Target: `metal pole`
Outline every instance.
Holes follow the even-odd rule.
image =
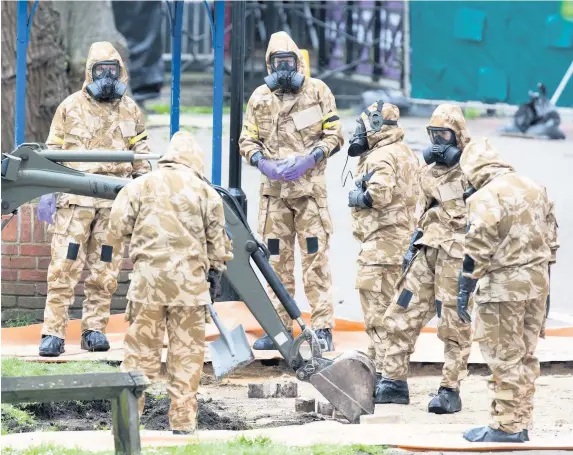
[[[318,36],[318,63],[317,68],[319,72],[328,66],[327,57],[326,27],[320,26],[318,29],[319,38]],[[318,15],[321,22],[326,22],[326,2],[321,0],[318,11]]]
[[[214,76],[213,99],[213,138],[212,143],[213,147],[212,158],[212,173],[211,180],[213,184],[221,185],[222,155],[222,128],[223,106],[224,84],[224,54],[225,4],[224,0],[215,0],[215,25],[213,46],[214,48]]]
[[[402,86],[405,96],[409,98],[411,95],[411,83],[410,66],[411,64],[410,57],[410,7],[409,0],[405,0],[403,4],[404,5],[403,12],[403,17],[402,58]]]
[[[372,79],[375,82],[379,81],[380,77],[382,74],[382,69],[378,65],[380,64],[382,40],[381,41],[382,26],[381,22],[382,2],[376,1],[374,4],[374,28],[373,35],[375,44],[374,45],[374,61]],[[386,13],[386,18],[390,12],[389,9]],[[387,19],[386,21],[387,25],[389,22]]]
[[[181,45],[183,8],[184,2],[180,0],[173,1],[173,13],[171,23],[172,47],[171,73],[172,77],[171,96],[170,138],[179,130],[180,112],[180,96],[181,74]],[[172,12],[168,11],[169,15]]]
[[[354,1],[347,1],[346,4],[347,5],[346,10],[346,18],[345,29],[346,33],[352,35],[353,33],[353,19]],[[346,39],[346,65],[353,61],[353,55],[354,43],[352,40]],[[345,73],[350,75],[351,71],[347,70],[346,69]]]
[[[244,96],[244,71],[245,49],[245,18],[246,12],[245,1],[232,1],[232,45],[231,92],[230,144],[229,171],[229,191],[237,200],[246,214],[247,212],[247,202],[245,193],[241,190],[241,172],[242,160],[239,150],[239,139],[242,127],[242,123]]]
[[[16,89],[15,108],[14,149],[24,142],[25,134],[26,112],[26,80],[27,66],[26,59],[28,39],[28,4],[27,0],[19,0],[17,4],[17,30],[16,65]]]

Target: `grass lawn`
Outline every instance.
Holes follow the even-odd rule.
[[[103,362],[91,361],[80,361],[56,363],[30,362],[15,358],[6,357],[1,359],[1,376],[5,377],[16,376],[36,376],[62,374],[76,374],[106,372],[115,372],[119,371],[119,367]]]
[[[253,440],[240,437],[233,441],[225,443],[199,443],[176,447],[143,449],[141,454],[151,455],[271,455],[382,455],[385,447],[356,445],[341,446],[337,445],[315,445],[307,447],[291,447],[274,443],[267,438],[257,438]],[[8,448],[3,448],[2,453],[8,455],[81,455],[86,454],[113,455],[113,451],[105,452],[90,452],[74,449],[68,449],[50,445],[16,451]]]

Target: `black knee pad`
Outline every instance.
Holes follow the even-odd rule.
[[[413,295],[412,291],[411,291],[407,289],[403,289],[397,301],[398,305],[405,309],[408,307],[410,302]]]
[[[306,239],[307,249],[307,253],[310,254],[314,254],[318,252],[319,246],[317,237],[307,237]]]
[[[268,239],[267,245],[269,251],[271,255],[279,255],[280,253],[280,239]]]
[[[79,244],[70,242],[68,246],[67,254],[66,259],[71,260],[76,260],[79,252],[79,248],[80,246]]]
[[[102,245],[100,259],[102,262],[111,263],[112,261],[113,251],[113,247],[109,245]]]

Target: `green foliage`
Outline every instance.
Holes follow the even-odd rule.
[[[7,447],[2,447],[2,454],[11,455],[82,455],[87,454],[91,455],[95,454],[102,455],[113,455],[114,451],[102,452],[91,452],[78,449],[68,449],[63,447],[50,444],[42,444],[44,445],[22,449],[14,449]]]
[[[465,109],[464,107],[464,115],[467,120],[479,118],[481,115],[480,109],[470,107],[466,107]]]
[[[35,320],[30,314],[24,312],[16,311],[11,311],[3,322],[3,326],[8,328],[28,326],[29,325],[34,324]]]
[[[105,372],[115,372],[119,371],[119,367],[113,366],[105,362],[89,361],[83,361],[59,363],[46,363],[30,362],[15,358],[3,357],[1,361],[1,376],[9,377],[14,376],[36,376],[60,374],[75,374]]]
[[[249,439],[242,436],[233,441],[225,443],[200,443],[177,447],[159,448],[144,448],[141,454],[148,455],[265,455],[271,454],[276,455],[383,455],[385,447],[376,446],[352,445],[341,446],[337,445],[315,445],[307,447],[292,447],[274,443],[266,437],[258,437],[254,439]],[[3,454],[12,455],[18,454],[23,455],[82,455],[86,454],[111,455],[112,451],[100,452],[88,452],[77,449],[65,449],[61,447],[50,445],[46,445],[27,449],[23,451],[17,451],[7,448],[3,448]]]
[[[213,114],[213,106],[180,106],[180,114]],[[170,114],[170,105],[166,104],[153,104],[148,106],[147,105],[147,109],[156,113],[157,114]],[[226,114],[230,113],[230,106],[225,105],[223,108],[223,113]]]

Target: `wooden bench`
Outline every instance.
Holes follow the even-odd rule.
[[[1,377],[1,403],[44,402],[52,402],[76,400],[84,401],[101,400],[112,400],[112,417],[115,448],[115,453],[125,455],[140,454],[141,448],[139,429],[138,399],[151,383],[142,372],[118,373],[95,373],[14,377]]]

